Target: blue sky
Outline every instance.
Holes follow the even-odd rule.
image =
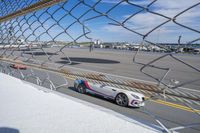
[[[22,34],[30,39],[35,39],[37,35],[41,34],[40,40],[52,40],[52,39],[64,41],[72,41],[78,37],[83,34],[83,28],[82,23],[92,32],[87,36],[94,40],[98,39],[105,42],[108,41],[116,41],[139,42],[142,40],[142,37],[138,35],[127,30],[120,26],[112,25],[109,23],[115,23],[112,19],[122,22],[126,19],[131,15],[140,10],[141,8],[131,5],[125,2],[123,2],[111,11],[107,13],[108,10],[121,1],[119,0],[101,0],[95,7],[96,12],[89,7],[82,3],[78,0],[68,0],[68,2],[59,4],[52,7],[47,10],[49,13],[44,13],[46,9],[33,13],[26,15],[24,19],[24,17],[17,18],[20,24],[14,23],[13,26],[17,32],[16,35]],[[171,22],[170,22],[165,25],[151,33],[146,39],[155,42],[177,42],[179,36],[182,35],[182,42],[188,42],[195,39],[200,37],[200,33],[196,33],[181,27]],[[125,26],[142,34],[146,34],[155,27],[168,19],[158,16],[144,11],[139,14],[129,19],[125,24]],[[151,11],[163,14],[168,17],[173,18],[177,14],[187,8],[199,2],[199,0],[158,0],[149,8]],[[177,21],[182,23],[199,31],[200,31],[200,24],[199,26],[200,18],[200,4],[177,18]],[[145,7],[153,0],[130,0],[130,3],[139,5]],[[100,0],[84,0],[84,2],[90,6],[94,6],[93,5]],[[77,18],[87,11],[90,11],[80,19],[81,23],[77,23]],[[59,34],[66,28],[74,22],[75,22],[68,30],[67,28],[67,33]],[[84,21],[95,16],[99,16],[100,15],[102,16],[97,18],[89,21]],[[86,38],[82,37],[76,41],[90,41]],[[111,19],[107,18],[97,12],[106,13]],[[48,19],[53,12],[55,12],[53,16],[54,19]],[[48,34],[44,33],[50,26],[54,26],[48,30]],[[66,10],[70,11],[72,9],[71,15],[67,15],[68,13]],[[60,19],[59,23],[60,26],[54,24]],[[39,17],[39,21],[35,21],[37,17]],[[78,6],[73,9],[76,4]],[[23,24],[26,20],[27,24]],[[41,23],[42,23],[43,27],[40,27]],[[34,31],[35,35],[31,33]],[[65,10],[61,9],[62,6]],[[72,14],[75,18],[71,16]],[[31,25],[29,29],[29,25]],[[40,26],[39,28],[36,27]]]

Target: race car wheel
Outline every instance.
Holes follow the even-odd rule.
[[[84,94],[86,93],[86,90],[84,85],[80,84],[79,86],[78,84],[77,90],[79,93]]]
[[[124,93],[120,93],[116,96],[115,101],[118,105],[123,106],[123,107],[128,106],[128,98]]]

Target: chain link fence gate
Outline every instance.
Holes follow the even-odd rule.
[[[149,97],[164,98],[173,102],[179,102],[185,104],[194,110],[191,106],[195,105],[199,106],[200,102],[200,94],[194,91],[181,88],[189,84],[199,82],[200,76],[196,76],[195,78],[176,84],[176,80],[172,79],[171,82],[165,81],[173,69],[173,65],[169,66],[165,64],[165,58],[173,60],[181,66],[187,67],[190,71],[199,75],[200,71],[198,67],[176,56],[178,49],[183,48],[182,42],[184,42],[184,47],[189,47],[199,43],[200,37],[200,31],[199,24],[195,23],[189,23],[193,20],[198,21],[200,17],[198,13],[200,5],[200,1],[194,0],[189,4],[184,4],[174,13],[168,9],[162,10],[163,4],[170,5],[170,1],[160,0],[139,1],[135,0],[47,0],[1,0],[0,5],[0,56],[1,58],[0,71],[20,78],[24,80],[34,79],[35,84],[50,86],[51,89],[57,89],[60,87],[67,86],[67,82],[64,77],[87,79],[89,81],[108,85],[143,93]],[[137,64],[141,66],[138,70],[156,82],[152,83],[144,81],[129,79],[99,72],[94,72],[86,70],[68,67],[73,62],[65,51],[70,47],[78,45],[82,42],[87,42],[91,47],[94,43],[97,38],[93,34],[94,28],[93,23],[97,20],[104,21],[111,29],[106,30],[116,30],[123,31],[124,35],[127,32],[133,36],[139,38],[140,44],[138,50],[133,53],[133,65]],[[154,58],[145,63],[140,57],[144,54],[140,50],[145,47],[147,48],[150,46],[161,49],[166,52]],[[48,73],[42,78],[37,75],[35,71],[36,68],[58,73],[62,75],[64,83],[60,85],[54,83]],[[178,43],[177,47],[175,51],[170,47],[160,44],[158,38],[160,32],[167,32],[172,33],[172,31],[180,31],[168,37],[160,35],[165,42],[170,38],[176,38],[172,41]],[[29,72],[25,72],[20,70],[15,71],[5,64],[4,62],[25,64],[31,68]],[[66,57],[65,64],[54,63],[61,57]],[[114,15],[119,13],[119,8],[127,14],[122,17]],[[164,75],[158,76],[151,72],[152,69]],[[112,3],[108,6],[103,7],[105,3]],[[125,5],[129,8],[128,12],[124,9]],[[194,37],[187,38],[190,33]],[[159,4],[161,9],[157,9]],[[148,19],[148,16],[153,19]],[[178,7],[171,7],[175,9]]]

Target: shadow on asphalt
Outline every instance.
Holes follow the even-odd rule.
[[[46,52],[26,52],[23,54],[35,55],[33,56],[38,56],[51,55],[57,55],[59,54],[48,52],[44,53]]]
[[[105,59],[91,58],[76,57],[69,57],[72,62],[76,62],[87,63],[92,63],[107,64],[116,64],[121,62],[118,61]],[[60,59],[64,60],[68,60],[68,58],[64,57]]]

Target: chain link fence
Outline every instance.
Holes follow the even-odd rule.
[[[183,1],[183,6],[178,7],[171,7],[173,10],[163,8],[163,5],[169,5],[175,2],[170,1],[160,0],[139,1],[135,0],[44,0],[1,0],[0,7],[0,59],[1,57],[0,71],[15,76],[24,80],[34,79],[35,83],[40,85],[49,84],[50,88],[55,90],[68,84],[64,77],[75,79],[78,78],[89,80],[89,81],[117,87],[142,93],[149,97],[153,97],[164,98],[171,101],[184,103],[191,105],[195,104],[199,106],[200,102],[200,95],[195,91],[180,88],[200,81],[200,69],[196,66],[176,56],[180,49],[189,48],[200,43],[200,28],[198,22],[200,15],[199,16],[200,1],[192,0],[189,5]],[[122,34],[136,38],[140,45],[137,51],[133,52],[133,63],[142,66],[137,70],[145,75],[155,81],[155,83],[151,83],[143,81],[124,78],[99,72],[95,72],[68,67],[69,65],[75,63],[70,58],[65,49],[83,44],[83,42],[87,42],[91,52],[96,40],[98,40],[104,33],[95,30],[103,23],[107,25],[102,28],[108,31],[114,31],[118,34]],[[185,67],[190,71],[199,75],[194,78],[176,84],[176,80],[173,80],[174,84],[170,83],[165,80],[173,69],[167,65],[161,63],[166,57]],[[44,76],[43,80],[31,69],[28,74],[22,70],[15,71],[5,64],[4,62],[25,64],[31,68],[43,69],[61,74],[64,82],[60,85],[56,85],[49,75]],[[157,57],[145,62],[140,58],[143,53],[142,49],[150,47],[156,49],[160,49],[164,52]],[[55,62],[62,57],[66,58],[64,65]],[[164,44],[174,42],[177,44],[175,49]],[[150,71],[154,69],[163,75],[159,77]],[[98,32],[101,36],[96,35]],[[162,41],[166,43],[161,44]]]

